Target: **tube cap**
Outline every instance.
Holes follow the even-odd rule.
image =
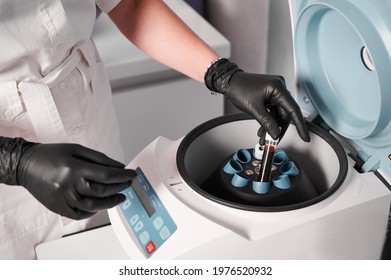
[[[262,160],[264,150],[262,145],[258,144],[257,144],[254,149],[253,154],[254,158],[258,160]]]

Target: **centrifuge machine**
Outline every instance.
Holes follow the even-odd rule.
[[[391,111],[389,107],[391,103],[391,0],[368,1],[364,0],[303,0],[291,2],[298,89],[295,96],[307,118],[308,127],[312,139],[310,143],[302,142],[292,124],[278,146],[295,164],[302,179],[290,178],[293,183],[280,189],[273,185],[267,190],[256,188],[256,181],[247,178],[242,185],[228,180],[225,185],[211,179],[215,174],[235,175],[247,165],[256,166],[250,150],[258,142],[257,133],[260,124],[243,114],[226,116],[211,120],[197,127],[182,139],[175,141],[159,138],[149,145],[128,165],[140,174],[126,192],[127,200],[109,212],[112,225],[118,239],[130,258],[137,259],[349,259],[379,259],[385,239],[391,198],[389,185],[391,174]],[[249,199],[239,195],[244,185]],[[243,162],[242,167],[231,163]]]

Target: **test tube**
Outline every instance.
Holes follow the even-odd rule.
[[[279,140],[275,140],[267,133],[266,132],[265,142],[260,170],[258,180],[260,182],[269,182],[271,173],[273,159],[274,153],[275,152],[278,141]]]

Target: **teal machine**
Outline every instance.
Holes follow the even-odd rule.
[[[159,137],[142,151],[128,166],[139,171],[138,183],[125,192],[129,199],[109,212],[114,231],[123,248],[132,259],[331,259],[379,259],[385,242],[391,199],[390,185],[391,175],[391,0],[290,0],[297,83],[297,90],[291,89],[307,118],[312,141],[308,144],[300,140],[294,127],[290,127],[278,147],[294,158],[298,167],[318,193],[300,201],[287,200],[277,205],[270,203],[251,204],[215,192],[216,185],[205,187],[205,182],[227,157],[243,149],[252,148],[258,140],[256,133],[259,127],[257,122],[242,115],[226,116],[209,121],[197,127],[183,138],[175,141]],[[265,194],[258,190],[259,197]],[[297,188],[300,193],[300,183]]]

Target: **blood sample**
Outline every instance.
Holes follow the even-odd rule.
[[[265,142],[262,159],[260,170],[259,174],[258,181],[263,182],[269,182],[272,168],[273,157],[275,152],[278,141],[279,140],[275,140],[268,134],[266,134]]]

